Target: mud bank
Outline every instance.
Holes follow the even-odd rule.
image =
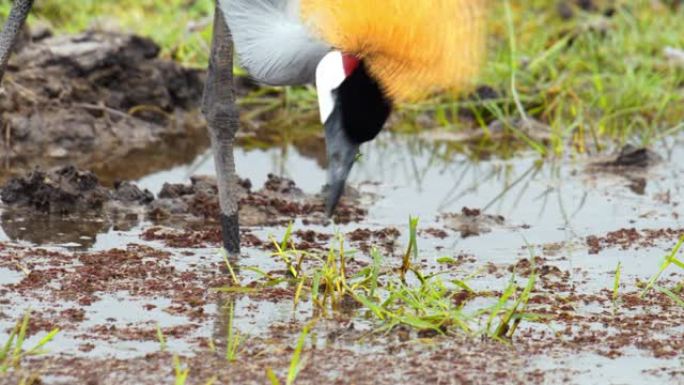
[[[81,165],[111,162],[170,139],[195,136],[205,128],[197,109],[203,89],[203,73],[198,70],[184,68],[173,62],[158,58],[160,48],[149,39],[116,33],[93,31],[71,36],[49,37],[49,33],[36,36],[33,43],[23,44],[21,49],[11,60],[0,97],[0,118],[2,122],[2,144],[0,153],[6,162],[13,164],[51,164],[68,161]],[[203,143],[192,153],[191,158],[204,149]]]

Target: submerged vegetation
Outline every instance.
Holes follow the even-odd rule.
[[[647,145],[664,136],[683,130],[684,113],[680,107],[684,100],[684,63],[668,56],[665,52],[684,49],[684,9],[663,1],[639,0],[601,0],[586,2],[543,0],[525,1],[512,0],[491,3],[489,14],[491,35],[488,61],[472,95],[458,98],[438,96],[422,103],[402,106],[392,129],[412,132],[418,130],[417,126],[457,131],[477,149],[505,151],[511,139],[544,155],[566,153],[569,148],[581,153],[601,151],[609,142]],[[75,32],[88,27],[120,28],[151,37],[163,47],[164,54],[187,65],[202,67],[206,65],[214,0],[172,1],[147,0],[143,1],[46,0],[37,3],[32,21],[47,20],[59,31]],[[284,122],[316,120],[314,89],[305,88],[261,89],[241,100],[250,121],[278,110],[288,112],[282,115]],[[0,18],[7,14],[10,0],[2,0],[0,4]],[[170,24],[180,28],[166,28]]]

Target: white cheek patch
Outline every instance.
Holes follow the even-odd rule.
[[[318,65],[316,71],[316,85],[318,96],[320,114],[322,123],[324,124],[333,111],[335,103],[335,99],[333,95],[333,91],[338,88],[346,78],[341,51],[334,51],[327,54]]]

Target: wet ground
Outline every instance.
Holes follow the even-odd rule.
[[[381,384],[418,383],[458,384],[527,383],[609,384],[684,383],[683,337],[684,308],[657,289],[642,297],[640,292],[684,232],[681,215],[684,138],[668,138],[649,149],[625,148],[605,156],[580,156],[541,161],[537,154],[521,153],[510,159],[491,157],[477,161],[461,151],[476,135],[433,131],[417,135],[385,134],[364,148],[350,178],[350,187],[334,219],[325,218],[321,187],[326,177],[324,144],[319,131],[284,142],[275,125],[249,117],[235,155],[242,180],[240,193],[243,254],[230,261],[242,289],[238,291],[219,251],[216,190],[205,130],[196,109],[203,75],[157,58],[158,48],[148,40],[113,34],[88,33],[72,37],[38,36],[12,60],[1,101],[3,128],[0,223],[0,384],[112,384],[156,384],[177,382],[173,354],[190,370],[188,384],[268,384],[266,370],[271,368],[284,383],[300,333],[313,318],[318,320],[306,340],[298,383]],[[300,272],[314,271],[330,248],[337,249],[343,238],[349,278],[374,264],[372,255],[382,255],[380,290],[389,290],[409,243],[409,216],[419,218],[416,269],[445,281],[448,304],[467,316],[470,335],[448,323],[435,330],[402,325],[383,330],[387,323],[349,297],[337,311],[323,313],[306,288],[302,292],[275,248],[292,222],[291,255],[306,255]],[[485,332],[488,314],[513,279],[520,287],[509,302],[521,297],[530,276],[536,277],[525,314],[511,338],[501,341]],[[30,308],[27,348],[56,328],[60,330],[41,355],[21,358],[20,366],[4,371],[1,350],[16,324]],[[657,283],[681,298],[682,272],[671,266]],[[241,336],[235,362],[225,360],[229,330]],[[617,264],[621,264],[618,289],[614,289]],[[284,124],[289,127],[311,126],[299,121]],[[465,291],[455,280],[465,280],[471,292]]]
[[[273,255],[272,239],[281,239],[289,222],[294,221],[294,241],[299,250],[326,250],[340,233],[355,252],[348,262],[350,271],[370,264],[369,248],[378,246],[387,269],[399,266],[408,241],[408,215],[419,216],[420,269],[461,279],[473,273],[468,283],[478,293],[501,293],[514,271],[523,286],[531,272],[530,247],[539,276],[529,310],[546,316],[537,322],[522,322],[509,344],[453,331],[444,337],[400,327],[384,333],[372,332],[383,324],[359,307],[321,318],[307,342],[299,383],[327,382],[365,384],[428,383],[509,383],[632,384],[684,382],[682,325],[684,309],[656,291],[640,299],[640,284],[656,273],[664,256],[684,232],[680,212],[684,152],[681,139],[670,139],[653,148],[662,159],[651,165],[614,165],[610,159],[570,159],[542,162],[533,154],[512,159],[474,162],[453,151],[451,143],[387,133],[366,148],[351,177],[352,197],[345,203],[352,214],[329,222],[322,214],[320,191],[326,173],[314,156],[289,146],[260,150],[238,149],[236,159],[241,174],[250,176],[243,194],[243,256],[233,262],[241,283],[260,281],[253,267],[273,275],[284,275],[285,264]],[[212,181],[198,176],[212,174],[211,156],[204,154],[184,165],[155,171],[134,181],[143,199],[120,200],[122,188],[96,187],[103,197],[101,206],[52,211],[26,204],[6,204],[3,210],[0,255],[0,341],[5,341],[13,326],[31,308],[28,347],[55,327],[61,328],[45,355],[24,359],[21,370],[10,371],[0,382],[12,384],[28,373],[38,374],[42,384],[110,384],[171,383],[174,378],[171,352],[179,355],[190,370],[190,383],[205,383],[214,376],[218,383],[267,383],[266,367],[284,379],[296,341],[304,325],[314,317],[314,306],[306,297],[294,308],[295,287],[285,284],[248,293],[229,294],[211,289],[234,286],[217,249],[219,237],[212,218]],[[229,364],[224,359],[229,307],[234,306],[234,327],[243,337],[236,363]],[[663,275],[658,285],[672,288],[683,279],[673,267]],[[485,295],[467,304],[463,311],[489,306],[497,299]],[[614,275],[618,261],[623,265],[617,303],[612,300]],[[165,348],[158,341],[157,326],[166,338]],[[70,170],[37,179],[53,180]],[[207,212],[195,210],[199,198]]]

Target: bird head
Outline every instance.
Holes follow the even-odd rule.
[[[300,0],[301,17],[318,38],[336,49],[323,58],[318,67],[316,76],[322,119],[325,126],[329,164],[328,179],[330,190],[327,203],[328,214],[332,213],[339,199],[361,143],[375,137],[383,126],[391,110],[391,104],[419,100],[439,92],[458,93],[470,89],[482,64],[485,51],[485,18],[488,0],[385,0],[379,1],[357,0]]]
[[[332,51],[325,56],[318,65],[316,73],[316,82],[321,118],[325,128],[326,146],[328,161],[328,195],[326,203],[326,211],[329,216],[333,213],[344,191],[345,185],[361,144],[376,137],[384,125],[391,111],[391,103],[376,80],[370,75],[364,61],[355,56],[337,51]]]

